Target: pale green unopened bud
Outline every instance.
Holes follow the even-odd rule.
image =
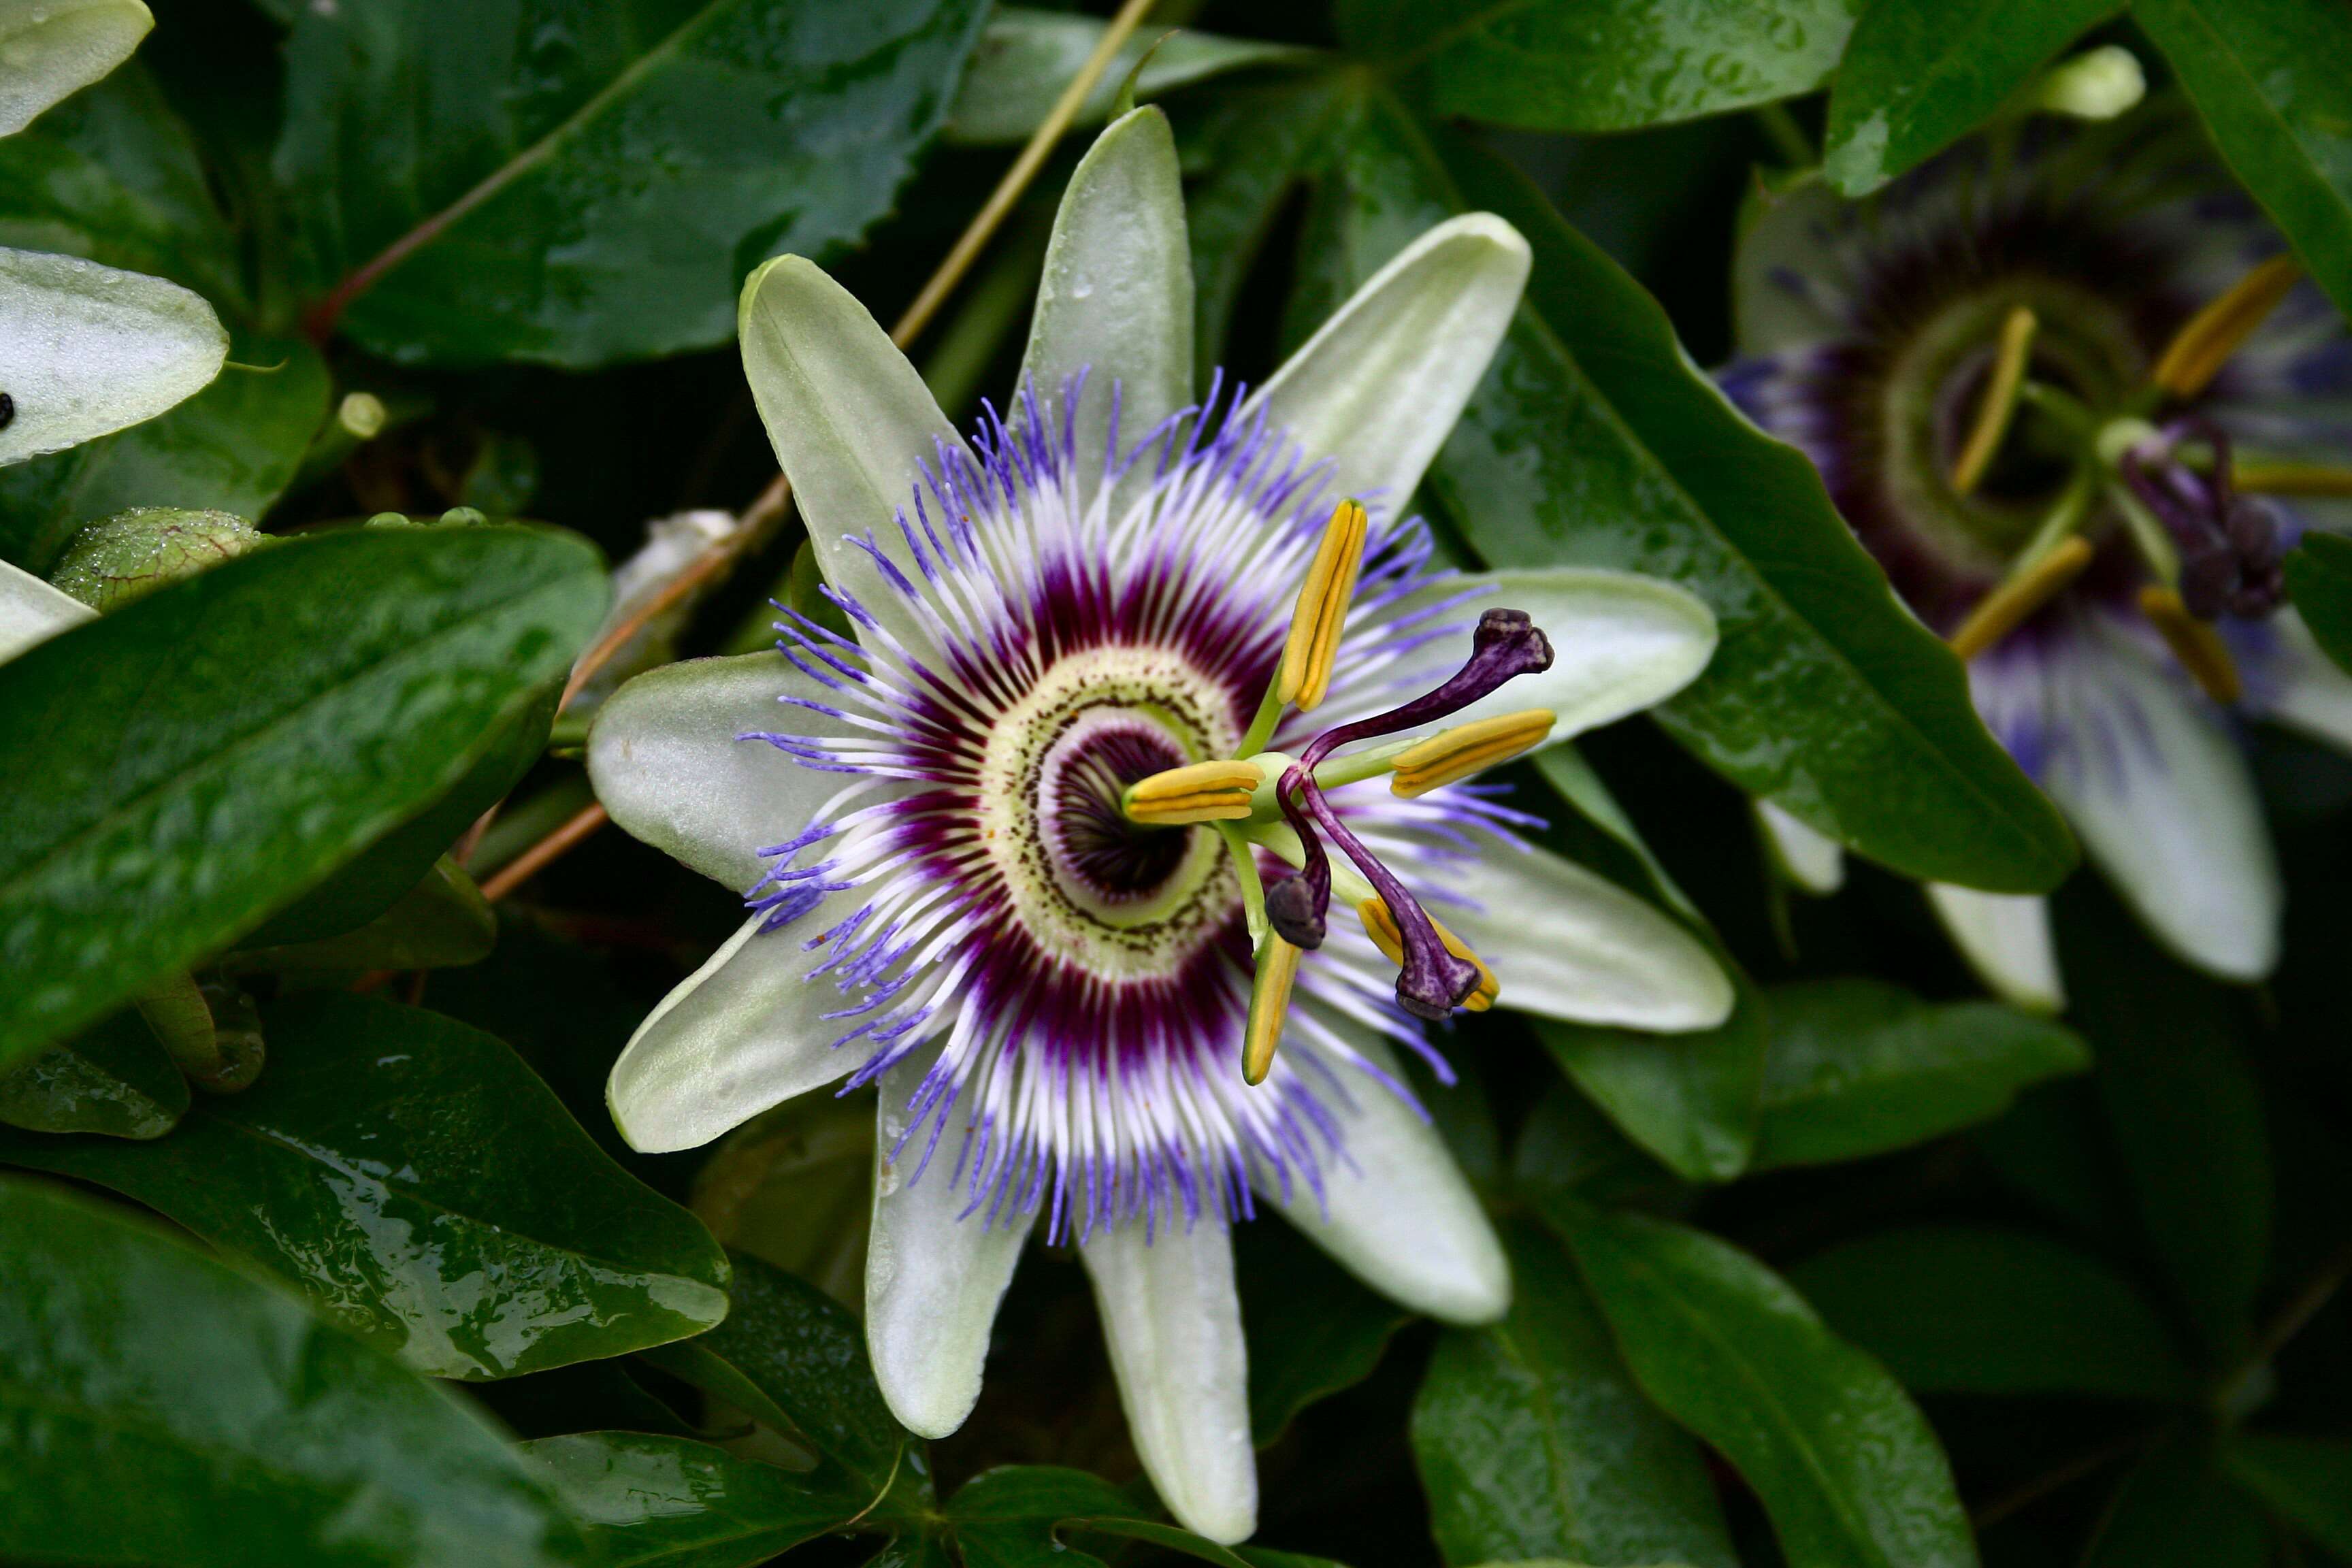
[[[268,542],[268,538],[242,519],[226,512],[170,508],[136,508],[86,527],[70,544],[51,578],[57,588],[104,614],[181,578],[201,572]]]
[[[383,401],[373,394],[356,391],[348,394],[341,400],[337,413],[337,422],[345,432],[361,441],[370,440],[382,432],[388,421],[388,412]]]
[[[2090,121],[2113,119],[2138,104],[2146,94],[2146,78],[2139,61],[2129,49],[2115,44],[2091,49],[2053,68],[2042,79],[2035,91],[2035,104],[2044,110]]]

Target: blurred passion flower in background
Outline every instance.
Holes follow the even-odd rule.
[[[1812,457],[1842,513],[1913,610],[1968,660],[1973,700],[1992,731],[2067,814],[2091,858],[2161,942],[2216,976],[2255,981],[2276,964],[2283,902],[2279,869],[2235,726],[2269,718],[2352,747],[2352,683],[2326,660],[2281,595],[2280,557],[2305,527],[2336,523],[2352,491],[2352,354],[2337,316],[2186,117],[2158,105],[2106,126],[2013,122],[1952,151],[1864,201],[1844,201],[1815,179],[1768,197],[1741,241],[1735,277],[1738,353],[1719,381],[1753,420]],[[2012,1000],[2054,1008],[2064,995],[2042,900],[1931,885],[1931,903],[1981,977]],[[1768,805],[1763,816],[1784,866],[1801,886],[1829,891],[1842,871],[1837,847]]]
[[[1498,1319],[1511,1290],[1501,1247],[1396,1063],[1400,1047],[1449,1076],[1420,1024],[1466,1005],[1669,1032],[1713,1026],[1730,1010],[1731,984],[1700,942],[1647,904],[1523,839],[1537,826],[1472,774],[1666,698],[1699,673],[1716,641],[1706,608],[1675,587],[1618,573],[1567,569],[1467,575],[1444,568],[1408,502],[1517,307],[1528,250],[1509,225],[1477,214],[1431,229],[1365,285],[1263,388],[1194,391],[1192,285],[1176,153],[1162,115],[1146,108],[1115,121],[1079,165],[1057,216],[1016,399],[965,443],[861,304],[806,260],[782,258],[746,285],[740,331],[747,374],[852,640],[794,616],[776,652],[677,665],[631,681],[598,717],[589,759],[601,800],[627,830],[748,894],[746,925],[647,1018],[614,1069],[607,1094],[623,1134],[648,1152],[700,1145],[777,1102],[845,1077],[881,1094],[866,1331],[879,1384],[901,1421],[930,1436],[955,1430],[973,1406],[994,1311],[1031,1229],[1076,1245],[1094,1283],[1138,1453],[1177,1519],[1220,1541],[1252,1532],[1257,1499],[1228,1225],[1268,1203],[1366,1280],[1420,1310],[1459,1323]]]

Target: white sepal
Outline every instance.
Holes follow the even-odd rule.
[[[1936,914],[1979,981],[2002,999],[2036,1012],[2055,1013],[2063,1010],[2065,996],[2045,900],[2040,896],[1995,894],[1931,881],[1925,887]]]

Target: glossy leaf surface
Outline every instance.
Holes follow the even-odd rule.
[[[1832,93],[1822,173],[1847,196],[1862,196],[1913,167],[1970,131],[2000,105],[2032,73],[2076,37],[2120,6],[2120,0],[1877,0],[1864,10],[1848,40]]]
[[[2294,605],[2320,647],[2338,667],[2352,671],[2352,541],[2315,531],[2306,534],[2299,548],[2288,556],[2285,568]]]
[[[1912,1144],[2000,1114],[2022,1088],[2050,1077],[2084,1071],[2091,1059],[2080,1038],[2062,1025],[1993,1003],[1927,1004],[1886,983],[1859,979],[1807,983],[1776,988],[1770,994],[1770,1044],[1766,1055],[1758,1163],[1765,1167],[1858,1159]]]
[[[564,669],[601,615],[604,590],[593,551],[575,538],[538,530],[483,529],[349,531],[264,549],[162,590],[0,666],[0,790],[10,801],[0,839],[0,1061],[72,1031],[155,979],[221,947],[310,889],[454,784],[539,685]]]
[[[1636,1387],[1561,1242],[1528,1219],[1503,1226],[1513,1270],[1514,1298],[1509,1318],[1490,1329],[1445,1331],[1414,1404],[1411,1433],[1440,1549],[1450,1564],[1550,1558],[1589,1563],[1687,1563],[1695,1568],[1728,1568],[1736,1560],[1698,1449]]]
[[[258,1083],[240,1095],[202,1099],[171,1137],[148,1144],[16,1136],[0,1144],[0,1159],[96,1182],[152,1205],[228,1253],[284,1279],[327,1314],[424,1373],[489,1379],[636,1350],[703,1331],[727,1314],[725,1259],[698,1220],[614,1167],[506,1045],[448,1018],[373,999],[325,991],[290,998],[263,1011],[269,1062]]]
[[[522,1453],[544,1473],[565,1509],[610,1568],[751,1568],[855,1515],[865,1500],[800,1475],[684,1437],[608,1430],[548,1437],[523,1445]]]
[[[1249,1345],[1249,1392],[1253,1438],[1261,1447],[1278,1439],[1300,1410],[1323,1398],[1370,1376],[1394,1333],[1412,1314],[1366,1287],[1287,1225],[1277,1221],[1234,1227],[1234,1244],[1244,1324]]]
[[[722,343],[733,334],[737,288],[753,265],[775,253],[821,254],[856,238],[887,209],[917,152],[941,123],[985,9],[977,0],[542,0],[496,7],[452,0],[399,0],[368,6],[303,7],[287,47],[287,114],[274,167],[299,216],[311,296],[369,349],[401,361],[468,364],[506,357],[577,366]]]
[[[1417,5],[1410,0],[1347,0],[1339,9],[1343,35],[1357,47],[1426,74],[1426,93],[1436,110],[1529,129],[1595,132],[1630,130],[1756,105],[1811,90],[1835,68],[1859,0],[1794,0],[1769,5],[1708,0],[1491,0],[1456,6]]]
[[[452,1396],[308,1314],[295,1302],[116,1210],[29,1180],[0,1180],[0,1553],[14,1561],[162,1563],[207,1568],[296,1562],[309,1568],[431,1568],[459,1562],[486,1568],[548,1568],[594,1562],[540,1482],[488,1424]]]
[[[1793,1289],[1758,1261],[1714,1237],[1662,1220],[1554,1205],[1580,1268],[1635,1377],[1653,1400],[1729,1459],[1760,1499],[1790,1562],[1868,1568],[1972,1568],[1977,1555],[1947,1461],[1926,1420],[1876,1361],[1833,1336]]]
[[[2140,1290],[2116,1271],[2065,1243],[2024,1231],[1937,1226],[1877,1232],[1809,1258],[1790,1270],[1790,1279],[1838,1333],[1877,1356],[1908,1387],[1916,1392],[2012,1394],[2073,1393],[2150,1401],[2177,1401],[2190,1392],[2190,1377],[2168,1331]]]
[[[1535,1031],[1562,1069],[1634,1142],[1686,1180],[1727,1181],[1745,1169],[1753,1154],[1769,1024],[1765,994],[1743,978],[1734,1013],[1717,1028],[1685,1034],[1661,1035],[1620,1028],[1538,1021]]]
[[[2339,6],[2300,0],[2135,0],[2131,15],[2160,47],[2233,172],[2279,224],[2315,278],[2341,309],[2352,309],[2352,142],[2345,132],[2352,118],[2352,79],[2337,67],[2352,49],[2352,14]]]
[[[82,1132],[140,1140],[157,1138],[171,1131],[190,1106],[188,1083],[137,1013],[126,1009],[74,1037],[32,1054],[0,1073],[0,1124],[43,1132]]]

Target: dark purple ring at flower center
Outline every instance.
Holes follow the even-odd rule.
[[[1045,815],[1064,867],[1106,903],[1139,900],[1159,890],[1186,858],[1188,833],[1144,828],[1127,819],[1120,810],[1120,795],[1127,785],[1189,761],[1173,739],[1143,719],[1129,723],[1100,727],[1087,734],[1060,763]]]

